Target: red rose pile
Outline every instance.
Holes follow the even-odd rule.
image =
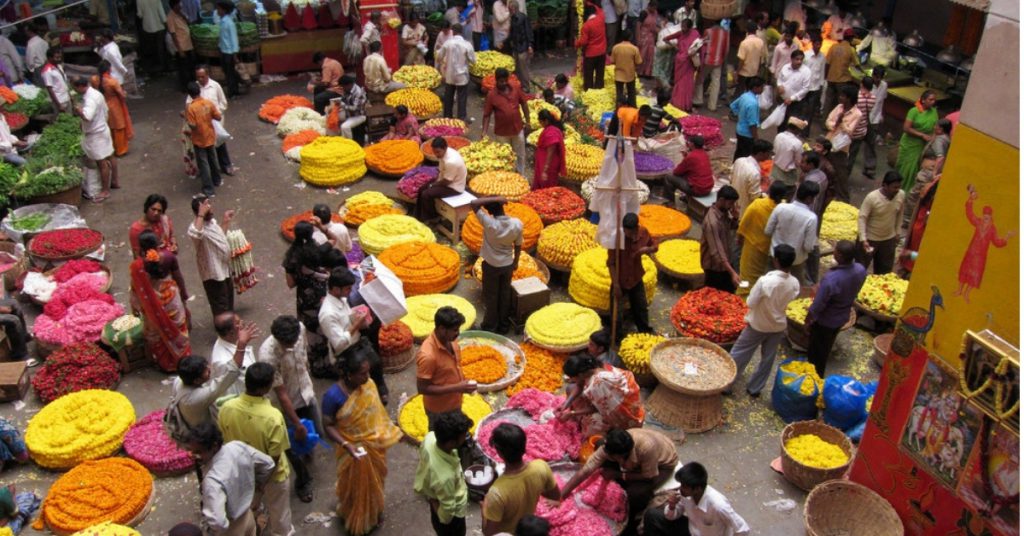
[[[38,234],[31,240],[29,248],[31,254],[39,258],[55,259],[79,255],[83,255],[100,247],[103,241],[103,235],[97,231],[85,228],[77,228],[73,229],[63,229],[48,231]]]
[[[586,208],[585,201],[578,195],[565,187],[551,187],[532,191],[522,198],[521,202],[533,208],[541,218],[545,225],[582,216]]]
[[[54,280],[58,283],[63,283],[71,279],[76,275],[82,273],[93,273],[103,271],[103,266],[99,263],[95,261],[87,259],[74,259],[67,262],[57,269],[52,275]]]
[[[46,361],[31,379],[33,388],[42,402],[48,403],[66,394],[89,389],[113,389],[119,381],[119,364],[97,345],[90,342],[83,342],[61,348],[48,356]]]
[[[671,310],[671,321],[682,336],[704,339],[716,343],[730,343],[736,340],[745,325],[744,317],[749,309],[742,298],[734,294],[707,287],[684,294]]]
[[[724,144],[724,139],[721,133],[721,121],[710,117],[694,114],[678,119],[684,134],[688,137],[699,135],[703,137],[705,141],[705,148],[708,149],[714,148]]]
[[[130,428],[125,435],[123,445],[126,454],[154,473],[166,475],[177,473],[191,469],[194,464],[194,460],[189,452],[178,447],[165,430],[163,423],[165,411],[161,409],[148,414]]]
[[[391,357],[397,355],[410,349],[413,344],[413,334],[410,328],[404,323],[400,321],[396,321],[381,328],[379,335],[379,342],[380,352],[382,357]]]

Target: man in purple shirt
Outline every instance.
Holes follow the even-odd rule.
[[[823,278],[808,312],[805,325],[809,333],[808,360],[814,365],[819,376],[824,378],[827,360],[840,328],[848,321],[850,310],[866,278],[867,273],[864,267],[854,261],[856,248],[853,242],[844,240],[838,242],[835,248],[834,257],[838,265],[827,273]]]

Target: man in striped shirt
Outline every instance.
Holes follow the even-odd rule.
[[[860,85],[860,89],[857,96],[856,108],[860,110],[861,114],[860,119],[856,125],[851,136],[851,144],[849,156],[847,162],[847,176],[851,174],[858,152],[868,139],[868,132],[871,127],[869,120],[876,103],[876,97],[873,91],[874,85],[872,77],[864,76],[861,81]],[[865,164],[864,169],[870,169]],[[873,137],[869,142],[873,142]]]
[[[703,62],[696,83],[696,91],[693,98],[694,104],[700,106],[704,104],[704,83],[709,77],[708,94],[708,102],[707,106],[709,111],[716,111],[718,105],[719,93],[721,86],[722,71],[729,48],[729,32],[720,24],[715,24],[704,30],[703,39],[705,43],[703,50]]]

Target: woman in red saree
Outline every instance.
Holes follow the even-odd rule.
[[[690,47],[699,37],[698,32],[693,29],[693,22],[689,19],[684,19],[681,24],[681,31],[665,38],[665,41],[676,40],[677,50],[674,62],[674,70],[675,76],[671,102],[675,106],[685,111],[691,111],[696,73],[697,69],[692,60],[689,51]]]
[[[120,157],[126,155],[129,149],[129,140],[133,139],[134,133],[131,119],[127,105],[127,96],[120,83],[109,73],[111,66],[106,60],[102,60],[98,65],[98,74],[92,78],[91,85],[102,93],[105,98],[108,109],[108,124],[110,128],[116,156]],[[115,176],[112,180],[112,187],[117,187],[117,180]]]
[[[969,302],[969,294],[972,289],[979,288],[984,274],[990,245],[999,248],[1005,247],[1009,239],[1016,235],[1016,231],[1008,231],[1004,237],[1000,237],[997,229],[993,221],[993,211],[991,206],[985,206],[981,218],[975,214],[973,208],[974,201],[978,198],[978,194],[972,185],[968,185],[969,196],[965,207],[967,220],[975,229],[973,236],[963,258],[959,271],[959,287],[954,295],[963,295],[965,302]]]
[[[167,372],[174,372],[180,360],[191,354],[189,335],[189,313],[184,304],[186,293],[171,274],[177,270],[176,256],[156,248],[157,236],[147,231],[139,236],[142,255],[131,262],[130,271],[133,308],[142,313],[145,339],[148,349],[161,369]]]
[[[409,112],[408,108],[404,105],[398,105],[395,109],[394,119],[395,123],[391,128],[389,133],[382,138],[384,140],[410,140],[421,144],[421,139],[419,133],[419,124],[417,118]]]
[[[166,215],[168,204],[167,198],[160,194],[151,194],[144,200],[144,213],[143,217],[132,223],[129,229],[129,242],[134,259],[140,256],[139,243],[139,236],[146,231],[150,231],[156,235],[159,249],[176,255],[178,248],[173,232],[173,226],[170,218]]]
[[[565,175],[565,151],[564,134],[560,123],[549,110],[543,109],[538,113],[538,120],[541,124],[542,130],[536,145],[534,181],[533,188],[537,189],[558,186],[558,178]]]
[[[637,32],[637,43],[641,54],[642,62],[637,68],[637,75],[641,77],[651,77],[655,56],[657,36],[661,28],[661,18],[658,14],[656,0],[651,0],[648,5],[646,10],[642,12]]]

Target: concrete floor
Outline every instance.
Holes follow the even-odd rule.
[[[213,204],[218,217],[225,209],[236,209],[235,226],[244,230],[254,245],[255,262],[261,269],[259,286],[235,300],[240,315],[268,330],[273,317],[294,313],[294,294],[284,285],[281,263],[287,245],[278,232],[279,221],[320,201],[337,207],[347,195],[370,189],[393,195],[395,183],[368,176],[356,185],[336,191],[307,187],[298,177],[297,166],[284,160],[274,128],[258,119],[256,111],[266,98],[285,93],[304,94],[305,79],[294,79],[254,89],[250,95],[230,101],[227,126],[235,138],[230,144],[232,158],[241,171],[235,177],[226,177]],[[167,195],[181,250],[180,258],[190,292],[196,296],[190,303],[194,325],[192,340],[194,353],[207,356],[215,337],[208,308],[194,266],[194,250],[185,233],[192,216],[189,202],[200,186],[182,175],[179,134],[182,96],[172,91],[169,76],[148,85],[145,99],[130,102],[136,133],[129,154],[119,162],[123,188],[102,205],[82,204],[82,215],[107,237],[108,263],[115,273],[113,291],[119,302],[128,303],[128,266],[127,226],[141,214],[144,197],[153,191]],[[771,409],[768,391],[758,400],[741,393],[726,400],[725,423],[708,433],[688,435],[678,449],[682,461],[701,461],[709,470],[712,485],[729,497],[738,513],[751,525],[754,534],[801,534],[803,493],[769,468],[770,461],[779,455],[779,436],[784,424]],[[428,530],[428,506],[411,491],[418,452],[404,442],[390,450],[385,521],[375,534],[401,535]],[[299,534],[322,535],[344,533],[334,514],[335,466],[331,452],[318,448],[315,455],[316,493],[311,505],[292,498],[293,519]],[[197,486],[194,476],[157,479],[155,506],[138,529],[146,536],[162,534],[177,522],[199,520]],[[848,374],[865,381],[877,378],[878,369],[870,363],[872,335],[859,327],[841,335],[830,363],[830,372]],[[151,367],[125,375],[118,389],[131,399],[139,416],[164,407],[169,400],[171,377]],[[31,465],[7,470],[0,475],[0,484],[16,483],[19,490],[33,490],[42,496],[58,474]],[[674,333],[666,314],[681,293],[662,277],[651,311],[655,326],[663,334]],[[2,405],[2,414],[23,428],[41,405],[31,392],[24,403]],[[535,77],[573,69],[570,58],[536,58]],[[388,377],[393,399],[415,390],[413,369]],[[480,283],[464,278],[453,291],[473,301],[479,297]],[[859,175],[851,180],[857,204],[872,185]],[[782,513],[764,503],[784,498],[796,501],[796,508]],[[472,505],[469,526],[479,533],[479,507]],[[563,282],[554,288],[554,301],[568,301]],[[480,119],[482,99],[472,98],[470,115]],[[681,434],[648,420],[648,426],[660,429],[679,439]],[[731,143],[714,153],[728,157],[732,154]],[[496,409],[504,402],[504,395],[491,398]],[[317,391],[322,393],[329,383],[316,380]],[[728,123],[724,108],[719,108],[719,118]],[[26,306],[33,316],[40,311],[33,305]],[[729,123],[724,128],[728,139],[733,133]],[[695,225],[691,237],[699,237],[699,225]],[[479,119],[474,125],[474,139],[479,133]],[[39,534],[28,528],[25,534]]]

